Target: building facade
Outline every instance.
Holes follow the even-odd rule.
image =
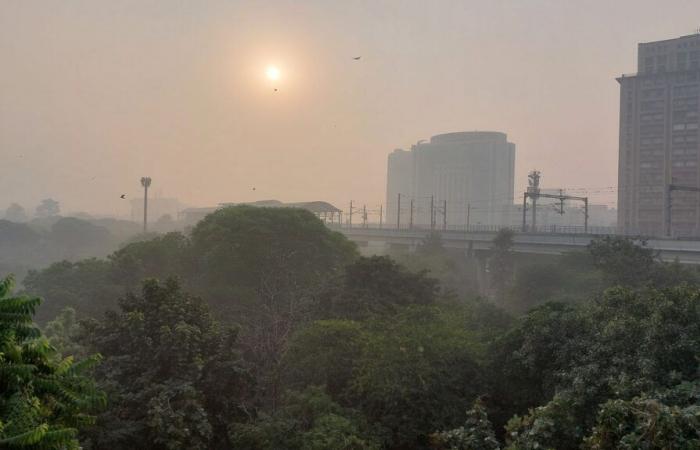
[[[485,225],[504,225],[509,223],[509,213],[513,206],[515,145],[507,140],[506,134],[498,132],[458,132],[433,136],[428,142],[421,141],[411,147],[409,151],[395,150],[388,158],[386,216],[388,225],[442,228],[446,224],[451,227],[480,224]]]
[[[699,107],[700,93],[700,33],[674,39],[638,44],[638,73],[617,78],[620,85],[620,121],[618,189],[618,227],[626,234],[689,236],[700,236],[700,193],[685,191],[668,191],[670,185],[692,187],[700,187],[700,142],[698,136],[700,125]]]

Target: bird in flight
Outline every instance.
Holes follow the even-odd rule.
[[[278,88],[274,88],[274,91],[277,92],[278,90]]]
[[[123,199],[125,199],[126,194],[121,194],[120,198]]]
[[[361,56],[357,56],[352,58],[355,60],[360,60],[361,58]]]
[[[251,189],[254,191],[257,189],[254,187]]]

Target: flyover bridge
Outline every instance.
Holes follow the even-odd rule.
[[[364,253],[383,253],[392,248],[401,248],[412,251],[431,233],[431,229],[410,229],[380,228],[376,226],[349,225],[329,224],[329,227],[344,234],[347,238],[357,243]],[[555,255],[578,250],[584,250],[591,240],[601,236],[615,234],[604,230],[595,230],[591,233],[568,232],[523,232],[514,230],[512,251],[520,253]],[[447,248],[457,249],[466,252],[491,250],[493,240],[497,233],[495,228],[490,229],[481,227],[476,229],[461,229],[433,230],[441,235],[443,245]],[[647,247],[656,250],[663,261],[677,261],[687,264],[700,264],[700,240],[644,238]],[[630,237],[641,242],[642,238]]]

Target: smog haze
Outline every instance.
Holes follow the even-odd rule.
[[[694,32],[700,6],[695,0],[666,2],[661,16],[654,1],[440,1],[265,2],[105,1],[4,1],[0,9],[0,208],[17,201],[30,209],[47,196],[61,201],[62,210],[127,216],[130,208],[119,196],[142,196],[139,178],[151,175],[154,195],[176,197],[192,207],[268,199],[287,201],[326,200],[344,208],[349,200],[375,205],[385,200],[387,153],[439,133],[478,130],[503,130],[516,145],[515,192],[523,191],[529,169],[541,169],[545,186],[614,186],[617,180],[619,87],[614,78],[636,69],[636,44]],[[616,192],[607,192],[593,200],[614,206]]]

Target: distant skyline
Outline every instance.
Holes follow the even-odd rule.
[[[418,140],[446,132],[482,130],[503,131],[516,146],[516,200],[526,184],[527,171],[536,168],[542,171],[542,187],[604,187],[617,185],[619,87],[614,77],[636,70],[637,43],[690,35],[700,26],[700,1],[656,1],[408,1],[276,1],[262,2],[143,0],[6,0],[0,4],[0,209],[16,201],[31,211],[43,197],[58,199],[65,210],[129,216],[130,204],[118,196],[141,196],[140,177],[152,176],[152,192],[196,206],[270,199],[285,201],[325,200],[345,209],[352,198],[356,204],[379,205],[386,191],[386,157],[395,148],[408,148]],[[594,203],[615,204],[615,191],[590,194]],[[279,71],[278,77],[269,77],[270,66]]]

